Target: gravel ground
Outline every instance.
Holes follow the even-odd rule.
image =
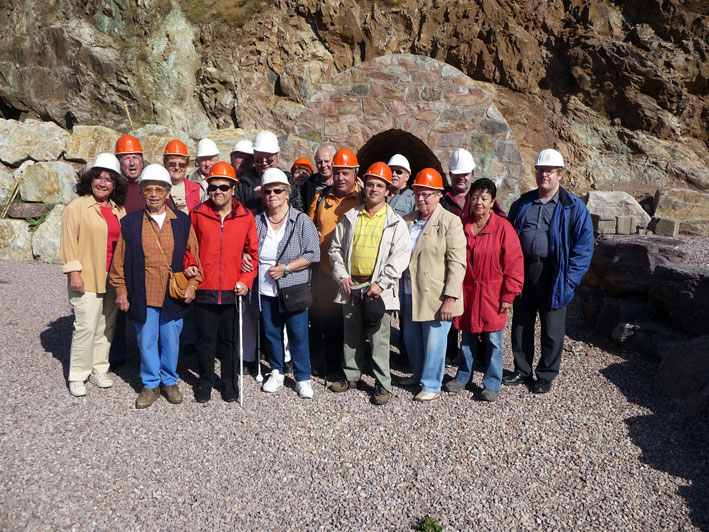
[[[172,406],[163,398],[145,412],[133,409],[139,383],[137,358],[119,370],[113,389],[101,390],[89,384],[86,398],[71,398],[66,383],[72,316],[59,266],[0,261],[0,319],[3,341],[0,350],[0,387],[6,395],[0,407],[0,528],[5,530],[104,529],[357,530],[410,530],[412,520],[430,514],[448,530],[709,530],[708,420],[686,418],[652,386],[657,363],[592,339],[574,305],[569,309],[569,332],[562,372],[549,395],[535,396],[522,387],[504,388],[498,402],[486,405],[472,400],[470,390],[425,405],[412,402],[413,390],[394,388],[395,396],[385,408],[369,405],[367,390],[332,395],[316,379],[314,401],[299,400],[292,389],[282,389],[275,395],[263,394],[252,377],[245,380],[245,407],[224,403],[217,393],[206,406],[193,402],[194,369],[182,369],[180,385],[186,402]],[[508,345],[504,367],[513,367]]]

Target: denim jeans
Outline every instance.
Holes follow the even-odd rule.
[[[470,380],[473,372],[474,363],[477,349],[480,345],[479,338],[482,340],[482,344],[485,350],[485,362],[486,368],[483,379],[484,388],[494,391],[500,391],[503,367],[502,334],[503,330],[493,332],[471,333],[464,331],[462,335],[462,355],[460,365],[455,380],[461,383],[467,384]]]
[[[403,293],[402,298],[403,303],[402,314],[404,325],[404,337],[408,354],[408,358],[413,372],[413,377],[421,382],[423,391],[434,393],[440,392],[442,380],[445,368],[445,359],[447,339],[452,322],[435,320],[423,322],[412,322],[412,295]]]
[[[298,382],[310,379],[311,368],[310,366],[308,328],[308,309],[298,312],[280,312],[278,298],[261,295],[262,324],[263,324],[266,348],[272,370],[278,370],[282,375],[284,371],[284,350],[283,327],[286,327],[294,370],[294,379]]]
[[[132,322],[137,332],[137,341],[141,357],[141,378],[145,388],[154,388],[162,383],[167,386],[176,384],[178,379],[177,368],[179,353],[179,343],[182,326],[182,319],[167,321],[162,318],[161,314],[162,308],[147,306],[146,321],[142,323]]]

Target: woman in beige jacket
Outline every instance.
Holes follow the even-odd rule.
[[[412,251],[409,266],[403,277],[402,304],[402,316],[404,323],[404,338],[413,375],[399,382],[403,385],[422,384],[422,390],[413,398],[418,401],[431,401],[439,396],[444,371],[447,337],[453,318],[463,313],[462,286],[465,273],[466,241],[460,219],[446,210],[439,204],[443,188],[442,176],[434,169],[426,168],[418,173],[413,184],[414,194],[417,210],[403,218],[408,225]]]
[[[67,274],[69,297],[75,315],[70,356],[69,385],[70,393],[76,397],[86,395],[85,382],[87,378],[99,388],[110,388],[113,383],[107,375],[109,367],[108,358],[117,312],[115,293],[106,280],[111,260],[120,232],[119,219],[124,216],[125,189],[120,174],[120,164],[113,154],[102,153],[97,156],[91,168],[84,173],[76,187],[78,197],[69,204],[63,212],[60,251],[63,268],[63,273]]]

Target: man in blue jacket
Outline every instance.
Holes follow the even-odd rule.
[[[589,267],[594,247],[593,231],[589,212],[582,200],[560,186],[564,168],[563,156],[557,150],[545,149],[539,153],[535,163],[537,189],[524,194],[512,204],[508,217],[519,235],[525,261],[525,278],[522,294],[515,300],[511,336],[515,369],[513,373],[502,378],[505,385],[532,384],[532,393],[550,392],[552,380],[559,374],[565,331],[566,307],[573,297],[575,288]],[[535,370],[537,380],[533,380],[534,332],[537,313],[541,322],[541,356]]]

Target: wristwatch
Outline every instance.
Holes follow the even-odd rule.
[[[291,273],[290,269],[288,264],[285,264],[285,268],[284,273],[286,275]]]

